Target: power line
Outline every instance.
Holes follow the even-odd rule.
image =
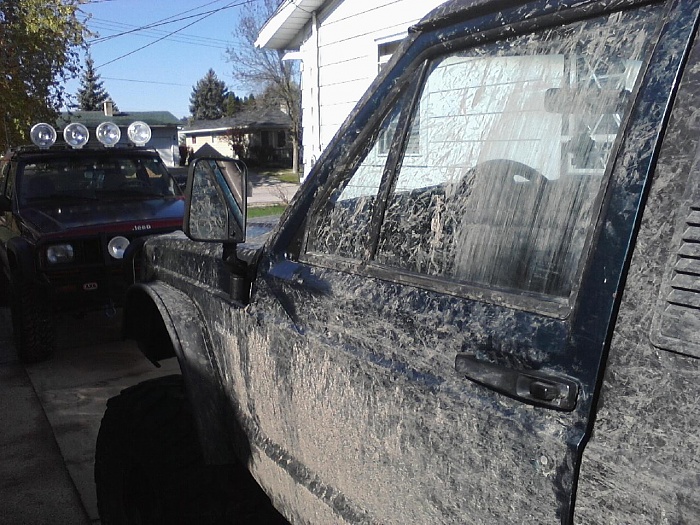
[[[103,79],[108,80],[128,82],[149,84],[162,85],[189,87],[189,85],[176,83],[164,82],[152,81],[133,79],[129,79],[109,77],[100,77]]]
[[[177,35],[168,37],[168,40],[190,45],[195,45],[208,48],[224,50],[228,49],[231,42],[220,39],[211,39],[194,35]],[[167,34],[166,32],[160,31],[147,30],[139,33],[139,36],[147,38],[156,38]],[[103,29],[111,31],[118,30],[114,27],[112,27],[108,24],[104,25],[101,22],[92,26],[98,29]],[[117,24],[122,26],[118,29],[123,29],[124,24]]]
[[[138,27],[132,24],[131,24],[93,17],[91,20],[99,23],[93,25],[101,26],[106,29],[113,30],[130,30]],[[181,36],[189,38],[198,39],[205,41],[212,41],[229,44],[228,40],[213,38],[209,36],[202,36],[189,33]],[[164,33],[164,31],[153,29],[151,30],[143,30],[152,33]]]
[[[215,0],[202,5],[193,9],[187,10],[146,25],[138,27],[134,26],[132,29],[104,37],[93,39],[90,43],[92,44],[101,42],[136,32],[142,31],[165,25],[198,17],[204,15],[209,16],[224,9],[228,9],[232,7],[237,7],[253,1],[249,0],[236,5],[232,3],[217,9],[196,13],[186,16],[182,16],[212,4],[220,2],[224,0]]]
[[[212,11],[208,12],[196,20],[182,27],[171,32],[164,36],[153,41],[130,52],[124,54],[114,59],[94,67],[97,69],[131,55],[167,38],[199,22],[220,11],[234,7],[239,7],[251,3],[256,0],[244,0],[238,3],[234,2],[232,3]],[[193,15],[185,18],[192,18],[192,16],[200,16],[198,15]],[[144,26],[144,28],[148,28],[150,26]]]

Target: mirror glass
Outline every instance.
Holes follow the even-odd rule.
[[[185,219],[185,233],[194,240],[213,242],[243,242],[245,238],[246,206],[246,169],[242,162],[229,159],[202,158],[195,160],[190,169],[187,192],[188,198],[187,213]]]

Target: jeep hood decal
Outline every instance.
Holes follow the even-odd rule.
[[[184,198],[170,198],[168,199],[158,199],[123,201],[82,203],[78,204],[42,206],[26,208],[21,211],[21,215],[39,231],[45,234],[62,232],[67,230],[105,225],[113,225],[121,223],[143,223],[143,229],[148,229],[148,223],[166,221],[181,220],[184,212]]]

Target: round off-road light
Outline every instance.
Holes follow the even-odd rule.
[[[89,131],[83,124],[77,123],[71,123],[65,127],[63,134],[66,143],[75,149],[80,149],[88,142],[89,136]]]
[[[55,129],[50,125],[46,123],[38,123],[31,128],[30,135],[32,142],[41,149],[47,149],[55,143],[57,136]]]
[[[122,259],[124,255],[126,249],[130,243],[128,239],[122,236],[116,236],[109,241],[108,246],[108,251],[111,256],[116,259]]]
[[[121,136],[121,132],[118,126],[112,122],[103,122],[96,128],[96,135],[99,141],[106,147],[112,147],[119,142]]]
[[[137,146],[143,146],[150,141],[151,137],[151,130],[148,124],[144,122],[140,121],[136,121],[129,125],[127,132],[129,140]]]

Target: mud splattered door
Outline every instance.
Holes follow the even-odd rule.
[[[259,415],[258,432],[278,453],[279,465],[314,503],[342,523],[567,523],[570,518],[577,466],[629,245],[635,226],[634,212],[639,203],[676,70],[680,67],[685,35],[671,30],[675,15],[662,27],[663,4],[609,13],[479,45],[443,46],[432,36],[436,50],[393,83],[384,105],[378,105],[372,131],[361,134],[350,150],[339,148],[326,185],[320,190],[299,233],[299,255],[285,245],[266,258],[249,311],[257,320],[249,351],[267,371],[266,382],[251,382],[249,406]]]

